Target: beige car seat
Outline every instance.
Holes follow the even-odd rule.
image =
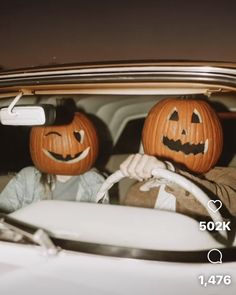
[[[0,175],[0,192],[2,192],[2,191],[8,183],[15,175],[15,173],[11,173],[11,174],[4,175]]]

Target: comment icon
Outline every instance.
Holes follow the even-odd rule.
[[[210,263],[215,264],[221,264],[222,262],[222,254],[220,250],[216,249],[210,249],[212,250],[208,251],[207,258]]]

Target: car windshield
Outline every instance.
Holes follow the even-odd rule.
[[[45,189],[42,199],[21,201],[16,210],[6,210],[14,207],[10,201],[0,208],[2,215],[2,226],[0,239],[22,242],[38,242],[16,229],[23,229],[30,235],[42,229],[55,245],[65,249],[108,255],[172,261],[206,262],[205,252],[212,248],[221,248],[225,253],[225,261],[236,260],[235,241],[235,220],[236,212],[235,185],[231,185],[231,181],[235,180],[236,154],[236,143],[234,133],[236,126],[236,91],[216,89],[193,87],[156,89],[148,89],[148,83],[145,89],[131,89],[107,91],[96,91],[95,86],[91,87],[92,91],[78,91],[64,88],[59,91],[51,90],[25,93],[16,105],[21,106],[41,106],[50,105],[54,107],[56,116],[54,125],[46,126],[48,131],[42,136],[37,133],[32,144],[32,130],[38,130],[43,127],[1,125],[0,180],[1,200],[8,190],[13,180],[24,197],[30,192],[21,187],[19,173],[27,167],[31,169],[24,181],[29,182],[33,174],[41,176],[39,183],[46,183],[45,188],[54,192],[49,196]],[[162,151],[160,158],[170,176],[164,174],[160,177],[152,175],[151,181],[128,175],[116,176],[104,189],[102,197],[91,197],[100,179],[106,179],[121,169],[123,163],[132,155],[144,155],[152,135],[158,133],[153,120],[147,128],[147,117],[157,104],[161,104],[169,99],[206,101],[216,113],[223,130],[223,138],[216,132],[213,138],[221,151],[214,161],[216,146],[209,156],[211,160],[201,157],[210,147],[209,134],[214,126],[212,122],[202,129],[205,137],[201,138],[197,123],[203,123],[205,118],[195,106],[191,109],[176,105],[162,110],[159,121],[163,141],[171,152],[186,154],[188,158],[196,156],[193,173],[186,163],[180,162]],[[81,165],[79,174],[88,177],[80,178],[82,199],[78,199],[76,172],[72,172],[73,177],[68,179],[68,163],[75,165],[78,158],[82,163],[91,149],[97,156]],[[192,129],[175,127],[175,136],[169,137],[166,132],[172,128],[164,126],[164,115],[170,123],[176,124],[182,120],[182,113],[186,118],[191,110]],[[178,180],[174,173],[188,180],[202,190],[211,203],[204,208],[205,197],[198,197],[198,190],[188,191],[188,185],[180,186],[174,182]],[[72,134],[73,139],[80,143],[82,148],[76,150],[69,141],[70,150],[66,152],[61,133],[64,129]],[[74,113],[82,113],[78,120],[84,124],[82,129],[68,129]],[[8,107],[18,93],[1,95],[1,108]],[[96,129],[96,137],[87,129],[85,115]],[[206,171],[201,172],[202,166],[210,163]],[[16,236],[6,235],[6,231],[15,232]],[[46,157],[46,161],[39,153],[40,147]],[[68,126],[63,129],[56,130],[54,126]],[[64,169],[56,179],[58,169]],[[58,163],[51,169],[51,161]],[[36,146],[35,142],[41,142],[41,147]],[[149,146],[155,147],[155,139]],[[191,133],[191,138],[183,140],[187,136]],[[87,137],[91,137],[91,142],[87,142]],[[47,142],[43,143],[45,137]]]

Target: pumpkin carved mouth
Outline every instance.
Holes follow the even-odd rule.
[[[80,161],[85,158],[88,154],[90,149],[90,147],[88,147],[83,151],[78,153],[73,157],[70,155],[66,155],[68,156],[64,157],[60,154],[52,152],[53,151],[48,151],[44,149],[43,150],[44,154],[50,158],[51,159],[55,161],[64,163],[69,164],[75,163]]]
[[[176,140],[170,139],[166,136],[163,136],[163,144],[169,148],[170,150],[178,152],[182,152],[187,155],[191,154],[196,155],[201,153],[203,154],[207,152],[208,148],[208,138],[205,142],[205,143],[192,144],[188,142],[183,144],[181,143],[180,139]]]

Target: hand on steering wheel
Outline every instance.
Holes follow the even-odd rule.
[[[121,166],[121,170],[117,171],[108,177],[101,187],[96,197],[97,202],[102,199],[107,191],[117,182],[118,182],[125,177],[132,177],[141,180],[151,177],[168,179],[167,180],[177,184],[193,195],[203,206],[207,211],[210,216],[214,222],[223,222],[223,219],[219,211],[216,210],[216,207],[214,208],[214,204],[211,204],[215,212],[214,212],[208,207],[208,203],[211,199],[196,185],[189,180],[182,176],[172,171],[169,171],[164,163],[156,159],[156,162],[153,158],[149,161],[145,156],[143,162],[149,163],[149,168],[144,173],[140,173],[140,168],[144,167],[142,161],[140,162],[140,166],[132,164],[141,158],[137,155],[133,155],[128,158]],[[225,231],[220,231],[222,236],[226,237],[227,236]],[[156,166],[153,168],[154,163],[158,164],[158,167]],[[123,171],[127,171],[124,173]]]
[[[120,169],[124,176],[127,177],[141,181],[146,180],[152,177],[152,170],[156,168],[159,168],[166,169],[167,167],[166,163],[159,160],[156,157],[147,155],[137,154],[133,154],[135,155],[131,155],[120,165]]]

